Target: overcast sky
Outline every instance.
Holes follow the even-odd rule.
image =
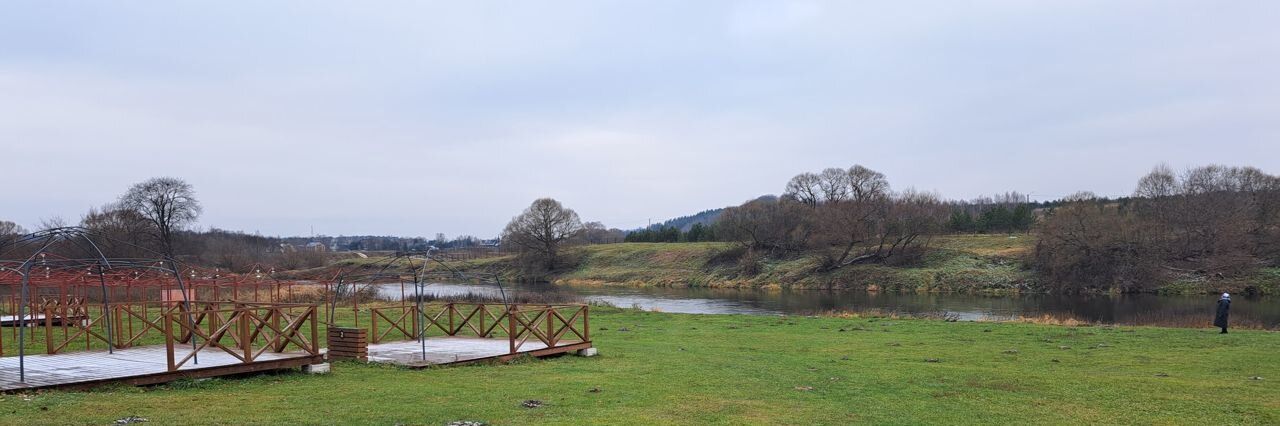
[[[261,232],[268,235],[363,234],[495,236],[509,219],[537,197],[555,197],[588,219],[624,229],[778,192],[794,173],[861,164],[886,173],[895,188],[913,187],[960,199],[1016,189],[1046,200],[1081,190],[1125,196],[1139,177],[1160,161],[1177,168],[1210,163],[1253,166],[1280,173],[1280,9],[1278,1],[1010,1],[756,2],[750,1],[414,2],[110,2],[33,0],[0,4],[0,144],[5,193],[0,198],[0,217],[29,227],[55,215],[75,222],[86,209],[112,201],[132,183],[154,176],[176,176],[193,183],[206,210],[198,226]]]

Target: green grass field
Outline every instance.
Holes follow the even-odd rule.
[[[911,291],[1018,292],[1034,286],[1033,274],[1021,266],[1021,258],[1035,243],[1030,236],[982,235],[958,235],[935,238],[930,245],[933,249],[920,263],[908,266],[856,265],[829,272],[818,271],[818,257],[801,255],[783,259],[762,259],[758,273],[748,275],[741,272],[735,259],[724,255],[735,246],[730,243],[632,243],[597,245],[576,248],[568,254],[575,266],[555,273],[552,278],[556,283],[598,285],[677,286],[755,288],[802,288]],[[467,266],[478,269],[502,267],[506,259],[489,259]]]
[[[1074,327],[1012,323],[975,323],[909,319],[838,317],[706,316],[654,313],[595,307],[592,312],[593,337],[602,354],[592,358],[572,357],[414,371],[384,366],[338,363],[330,375],[280,374],[179,383],[149,388],[114,387],[88,392],[49,392],[1,397],[0,424],[105,424],[130,416],[141,416],[156,424],[443,424],[464,419],[497,424],[924,424],[1069,424],[1092,423],[1149,424],[1280,424],[1280,333],[1244,330],[1223,336],[1209,330],[1118,327]],[[540,408],[523,408],[522,400],[542,400]]]

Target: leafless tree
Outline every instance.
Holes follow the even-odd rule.
[[[788,183],[785,189],[784,196],[788,196],[794,198],[795,200],[811,207],[816,207],[822,197],[822,180],[818,174],[807,172],[794,176]]]
[[[202,210],[191,185],[181,179],[168,177],[150,179],[132,186],[120,199],[121,206],[135,211],[151,223],[153,235],[161,245],[165,255],[171,258],[174,254],[174,240],[175,232],[194,222],[199,216]]]
[[[562,247],[583,228],[578,214],[570,209],[563,207],[561,203],[551,198],[542,198],[536,200],[519,215],[513,218],[504,229],[502,236],[503,244],[512,246],[526,265],[539,266],[543,272],[552,270],[556,267]]]
[[[4,252],[7,247],[14,243],[19,236],[27,233],[26,229],[12,221],[6,221],[0,220],[0,253]]]
[[[111,204],[98,209],[94,207],[81,218],[81,226],[104,238],[100,239],[100,248],[107,254],[114,257],[146,257],[146,252],[153,252],[154,246],[146,239],[151,229],[150,223],[137,211],[122,207],[117,204]]]
[[[579,234],[579,238],[582,243],[589,244],[604,244],[621,242],[625,237],[625,232],[618,229],[610,229],[600,222],[586,222]]]
[[[70,226],[68,222],[64,217],[60,216],[54,216],[46,218],[42,218],[38,226],[39,230],[46,230],[65,227]]]
[[[1123,212],[1117,204],[1102,202],[1093,193],[1081,192],[1066,198],[1064,204],[1050,212],[1040,227],[1041,236],[1035,250],[1035,264],[1039,273],[1046,278],[1047,286],[1066,292],[1121,290],[1119,291],[1140,291],[1149,286],[1158,274],[1158,254],[1153,251],[1152,243],[1141,224]]]
[[[1139,180],[1137,188],[1134,192],[1134,196],[1151,199],[1157,199],[1172,196],[1177,190],[1177,183],[1173,172],[1168,165],[1162,164],[1157,166],[1148,174]]]
[[[0,236],[5,236],[20,235],[28,233],[23,227],[11,221],[0,220]]]
[[[1054,283],[1074,283],[1076,288],[1090,289],[1099,284],[1123,290],[1139,290],[1144,286],[1187,275],[1205,279],[1246,275],[1259,267],[1276,264],[1280,240],[1280,177],[1269,175],[1255,168],[1211,165],[1189,169],[1177,175],[1166,166],[1159,166],[1139,180],[1131,201],[1105,203],[1083,197],[1075,197],[1046,216],[1040,228],[1040,242],[1036,252],[1036,267]]]
[[[823,199],[828,202],[843,200],[849,196],[850,176],[849,171],[838,168],[827,168],[818,175],[819,179],[819,188],[822,194]]]
[[[834,256],[823,250],[826,268],[833,269],[864,261],[881,260],[876,255],[869,253],[857,254],[857,248],[880,238],[883,230],[882,223],[888,216],[891,205],[890,187],[884,175],[857,164],[843,172],[846,186],[833,193],[849,195],[835,198],[826,198],[819,207],[818,221],[821,232],[815,242],[816,246],[839,246],[839,254]]]
[[[804,204],[789,197],[762,197],[725,210],[718,219],[717,228],[724,238],[737,242],[751,251],[777,255],[782,255],[803,249],[812,231],[812,211]]]

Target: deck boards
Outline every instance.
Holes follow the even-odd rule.
[[[206,377],[297,366],[322,361],[303,351],[280,353],[263,352],[252,364],[244,364],[234,357],[216,348],[206,348],[199,353],[199,364],[186,363],[175,374],[167,371],[166,349],[162,344],[115,350],[112,354],[105,351],[70,352],[53,355],[39,354],[26,356],[26,383],[19,382],[18,356],[0,357],[0,392],[37,388],[89,386],[107,382],[156,383],[174,380],[193,372]],[[426,338],[426,360],[422,355],[422,345],[417,341],[398,341],[368,345],[368,358],[370,362],[382,362],[417,367],[461,363],[486,359],[500,359],[511,356],[508,339],[498,339],[453,336]],[[590,347],[590,342],[564,341],[550,348],[535,339],[521,345],[519,354],[543,356]],[[185,355],[190,347],[178,349],[179,358]]]
[[[43,326],[45,315],[28,313],[20,318],[25,318],[25,322],[21,322],[19,315],[0,315],[0,327],[17,327],[20,323],[28,327],[32,327]],[[55,315],[52,320],[52,325],[59,325],[63,324],[64,317]],[[69,316],[64,319],[75,321],[83,321],[87,318],[83,316]]]
[[[509,355],[510,343],[506,338],[494,339],[454,336],[452,337],[430,337],[426,339],[426,360],[423,359],[421,343],[415,340],[370,344],[368,348],[368,358],[370,362],[384,362],[412,366],[439,365]],[[537,341],[529,341],[520,347],[520,353],[545,349],[546,345]],[[578,342],[564,342],[569,344]]]
[[[65,386],[80,383],[119,380],[169,373],[167,367],[166,349],[162,344],[124,349],[116,349],[113,354],[106,351],[94,351],[31,355],[25,356],[26,383],[19,382],[19,360],[17,356],[0,357],[0,392],[28,388]],[[220,350],[205,349],[199,352],[199,364],[187,363],[178,370],[184,372],[195,370],[244,365],[240,360]],[[254,363],[311,357],[305,351],[280,353],[264,352]],[[177,351],[184,356],[190,348]]]

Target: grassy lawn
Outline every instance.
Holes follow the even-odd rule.
[[[852,422],[894,424],[947,423],[981,424],[1074,423],[1185,424],[1199,423],[1280,424],[1280,333],[1244,330],[1224,336],[1205,330],[1149,328],[1071,327],[1032,324],[950,322],[915,319],[684,315],[592,308],[593,337],[602,354],[593,358],[566,357],[510,364],[414,370],[339,362],[331,375],[281,374],[180,383],[150,388],[113,387],[90,392],[50,392],[0,398],[0,424],[104,424],[129,416],[146,417],[154,424],[195,423],[248,424],[441,424],[457,420],[477,420],[495,424],[843,424]],[[541,408],[523,408],[520,403],[530,399],[543,401]]]

